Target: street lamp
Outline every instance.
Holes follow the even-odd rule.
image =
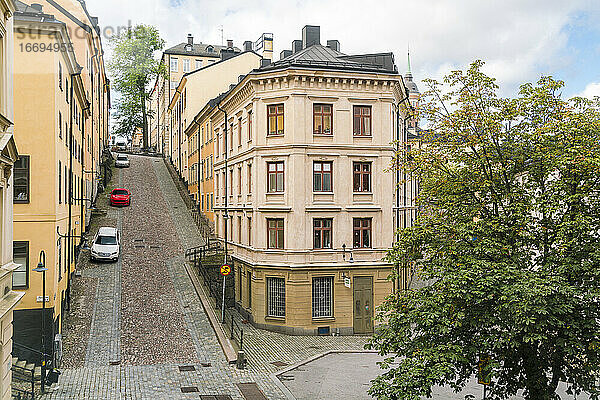
[[[344,244],[342,245],[343,253],[343,261],[346,261],[345,256],[346,258],[346,245]],[[348,261],[349,263],[353,263],[354,261],[353,257],[352,250],[349,250],[350,254],[350,257]]]
[[[33,271],[42,273],[42,303],[43,305],[42,310],[41,333],[41,348],[42,352],[41,359],[42,366],[41,367],[41,392],[45,393],[46,365],[45,338],[45,316],[46,294],[46,271],[49,270],[45,267],[46,257],[44,250],[41,250],[39,258],[39,262],[37,267]]]

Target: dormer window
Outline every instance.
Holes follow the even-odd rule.
[[[206,48],[207,52],[211,53],[214,52],[214,48],[213,46],[209,46]]]
[[[192,46],[191,44],[187,44],[185,47],[186,51],[191,52],[193,47]]]

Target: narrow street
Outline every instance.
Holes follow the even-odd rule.
[[[283,368],[330,350],[362,350],[366,337],[325,337],[289,336],[257,330],[247,323],[244,328],[245,349],[249,360],[247,369],[239,370],[228,364],[184,267],[184,249],[202,244],[202,240],[162,160],[158,158],[130,156],[131,168],[116,170],[112,183],[105,193],[117,186],[128,188],[133,194],[131,207],[121,208],[107,207],[106,194],[97,200],[99,207],[109,211],[92,222],[92,234],[101,226],[117,226],[122,232],[122,256],[117,263],[90,263],[85,253],[81,255],[79,267],[82,276],[75,279],[72,310],[67,316],[62,371],[58,389],[42,397],[46,399],[180,399],[198,398],[202,395],[229,395],[233,399],[244,399],[235,383],[255,382],[268,399],[286,399],[284,394],[270,375]],[[194,371],[180,371],[179,366],[194,366]],[[182,388],[197,388],[197,392],[183,393]]]

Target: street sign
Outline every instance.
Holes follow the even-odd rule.
[[[478,364],[478,383],[484,385],[491,385],[491,378],[490,357],[488,356],[480,356]]]
[[[37,296],[35,301],[40,303],[44,301],[44,300],[43,296]],[[49,295],[46,295],[45,297],[45,301],[48,302],[49,302]]]
[[[351,281],[350,277],[345,277],[344,279],[344,283],[345,287],[350,288],[351,286]]]
[[[231,267],[228,265],[222,265],[220,271],[221,275],[226,276],[228,276],[231,272]]]

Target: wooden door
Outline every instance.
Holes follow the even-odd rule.
[[[353,309],[353,326],[355,334],[369,334],[373,333],[373,277],[354,277],[353,302],[354,302]]]

